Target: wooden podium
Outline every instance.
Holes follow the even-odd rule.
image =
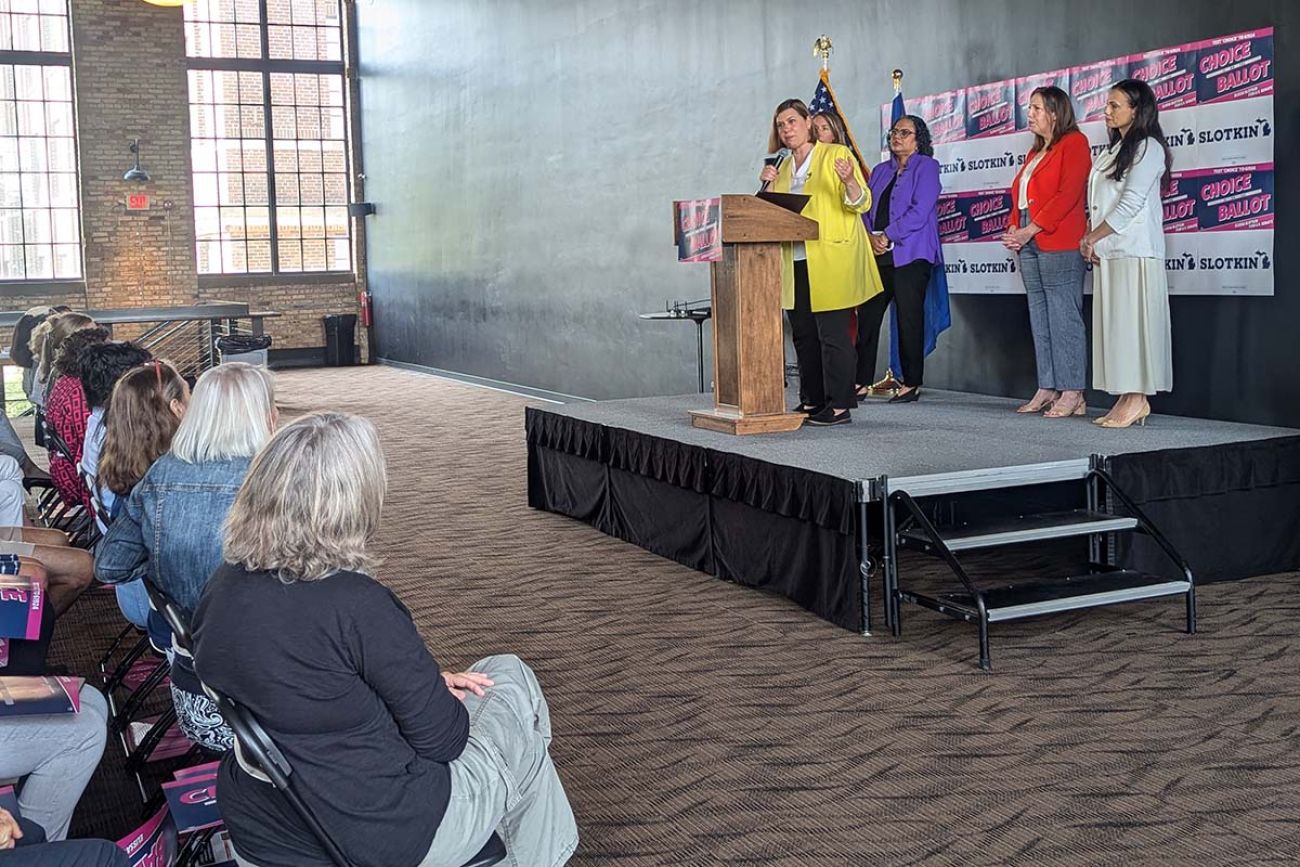
[[[722,259],[711,264],[715,404],[712,410],[691,411],[693,426],[736,435],[796,430],[807,416],[785,410],[781,242],[814,240],[819,236],[816,222],[752,195],[725,195],[721,197]]]

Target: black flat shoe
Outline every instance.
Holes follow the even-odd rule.
[[[851,423],[852,420],[850,411],[845,410],[837,414],[834,408],[827,406],[819,412],[810,416],[807,420],[807,424],[815,426],[830,426]]]
[[[907,392],[897,394],[889,399],[888,403],[904,403],[915,402],[919,400],[919,386]]]
[[[814,405],[802,402],[794,408],[791,412],[813,415],[819,412],[825,405]]]

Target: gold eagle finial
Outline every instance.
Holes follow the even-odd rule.
[[[822,58],[822,69],[827,71],[829,64],[829,57],[833,49],[832,42],[828,35],[822,34],[815,42],[813,48],[813,56]]]

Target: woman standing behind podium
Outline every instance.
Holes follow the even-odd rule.
[[[872,229],[870,240],[885,291],[859,309],[856,377],[861,397],[875,380],[875,367],[881,324],[891,301],[897,310],[901,373],[904,387],[889,402],[916,402],[923,379],[925,352],[925,300],[933,267],[941,260],[937,208],[941,190],[940,165],[934,157],[930,133],[924,121],[916,115],[904,115],[895,122],[887,135],[892,157],[873,168],[868,182],[874,199],[868,221]]]
[[[811,115],[802,100],[789,99],[776,106],[768,149],[788,148],[792,154],[777,167],[765,166],[759,178],[773,190],[810,196],[802,214],[818,223],[819,239],[783,245],[783,306],[789,313],[804,399],[796,411],[809,413],[808,424],[825,426],[851,422],[850,409],[855,406],[854,381],[856,358],[850,334],[850,320],[853,309],[883,290],[860,214],[870,209],[871,196],[856,160],[848,147],[815,141]]]

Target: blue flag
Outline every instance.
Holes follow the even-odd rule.
[[[948,287],[941,244],[939,250],[939,261],[935,263],[925,297],[924,310],[924,353],[927,357],[936,348],[938,335],[951,326]],[[896,305],[890,304],[890,368],[901,381],[902,369],[898,341],[898,327]],[[894,96],[891,106],[891,126],[906,114],[903,94],[900,89]]]

